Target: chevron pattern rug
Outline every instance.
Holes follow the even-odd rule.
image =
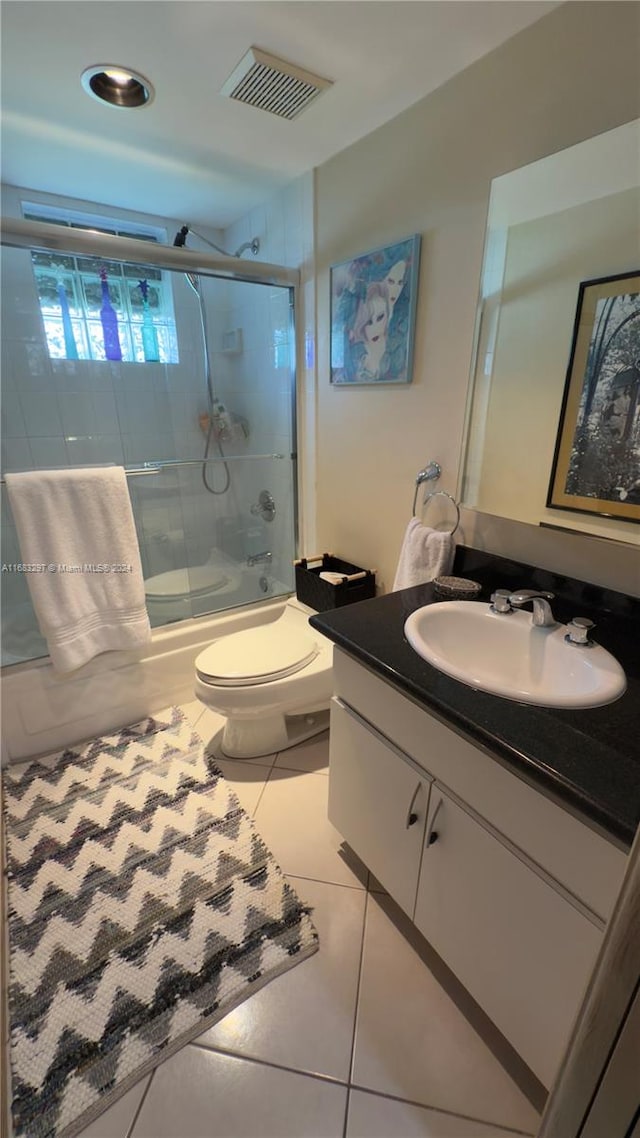
[[[10,970],[9,999],[14,1132],[27,1138],[72,1138],[157,1064],[214,1023],[267,982],[314,952],[319,944],[308,912],[287,882],[235,796],[180,710],[171,711],[66,752],[5,769],[3,780],[8,873]]]

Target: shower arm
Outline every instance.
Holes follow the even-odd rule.
[[[248,248],[255,257],[260,249],[260,242],[258,237],[254,237],[240,245],[234,253],[230,253],[197,231],[191,226],[184,225],[179,232],[174,241],[174,245],[179,245],[184,246],[187,234],[190,232],[216,251],[226,256],[239,258]]]

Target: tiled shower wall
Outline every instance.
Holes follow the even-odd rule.
[[[298,546],[300,552],[315,552],[315,391],[316,385],[315,332],[314,189],[314,174],[310,172],[291,182],[282,190],[227,229],[225,233],[226,248],[235,248],[257,235],[261,241],[257,259],[301,270],[297,317],[297,428]],[[230,326],[243,328],[244,350],[241,355],[228,357],[231,365],[220,386],[230,408],[249,415],[258,446],[282,452],[289,445],[291,408],[287,368],[283,366],[287,351],[293,355],[296,347],[289,339],[288,297],[284,291],[265,288],[261,292],[235,291],[228,312]],[[294,547],[287,532],[284,512],[278,512],[278,501],[286,492],[287,474],[284,463],[275,468],[272,491],[276,500],[276,517],[268,528],[274,550],[283,551]],[[279,564],[276,558],[273,572],[283,580],[290,579],[290,565]],[[265,372],[262,365],[266,354],[260,349],[265,340],[269,343],[268,364]]]

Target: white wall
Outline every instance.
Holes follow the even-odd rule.
[[[410,514],[415,474],[429,459],[438,459],[444,469],[440,487],[456,493],[489,191],[492,178],[637,117],[640,99],[637,77],[637,49],[640,9],[636,3],[573,2],[557,9],[408,110],[322,166],[316,176],[318,327],[317,453],[318,459],[318,543],[366,567],[378,567],[380,587],[390,589],[403,533]],[[404,387],[331,386],[329,382],[329,265],[414,232],[423,235],[413,383]],[[457,540],[631,592],[640,592],[636,549],[591,538],[562,534],[466,511]]]

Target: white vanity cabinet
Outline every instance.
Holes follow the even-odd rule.
[[[335,689],[331,712],[329,818],[544,1084],[551,1084],[602,939],[604,928],[624,871],[625,853],[337,648],[334,653]]]
[[[432,792],[433,825],[429,820],[428,834],[438,838],[425,848],[414,916],[414,923],[545,1085],[549,1087],[602,938],[602,930],[537,873],[497,834],[436,785]]]
[[[333,765],[329,782],[329,816],[333,824],[406,913],[413,918],[428,807],[431,779],[420,767],[335,698],[331,710],[331,749],[340,758]]]

